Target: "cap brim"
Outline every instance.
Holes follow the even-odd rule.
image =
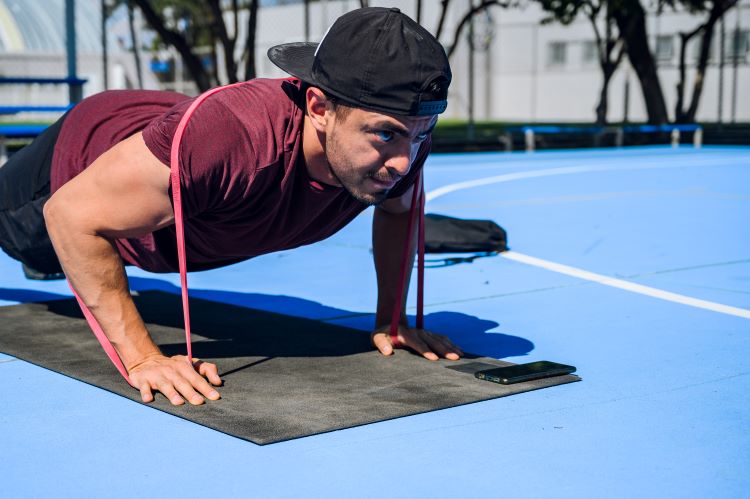
[[[270,48],[267,53],[270,60],[277,66],[286,72],[306,82],[314,84],[316,83],[312,75],[313,60],[319,43],[305,42],[297,42],[278,45]]]

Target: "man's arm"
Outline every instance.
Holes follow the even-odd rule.
[[[387,200],[379,205],[375,210],[373,222],[373,250],[378,286],[378,301],[376,315],[376,329],[372,336],[373,343],[383,355],[390,355],[393,351],[389,330],[398,290],[401,285],[400,280],[404,245],[410,240],[409,264],[407,268],[406,282],[408,283],[416,251],[417,232],[415,223],[412,234],[407,235],[409,221],[411,197],[414,191],[413,187],[401,197]],[[398,336],[400,342],[430,360],[438,360],[441,356],[455,361],[464,353],[445,336],[439,335],[424,330],[409,328],[407,324],[405,307],[407,290],[405,290],[401,307],[401,318]]]
[[[206,397],[215,401],[220,395],[202,376],[206,376],[215,386],[221,383],[215,364],[199,363],[199,375],[184,356],[164,357],[152,340],[132,300],[123,264],[113,242],[115,238],[135,237],[149,233],[174,223],[174,216],[168,193],[170,170],[147,149],[140,132],[113,147],[82,172],[59,189],[44,206],[44,215],[50,237],[61,264],[71,284],[97,320],[117,351],[133,382],[140,391],[144,402],[153,400],[152,390],[161,391],[174,405],[182,404],[186,398],[192,404],[201,404]]]

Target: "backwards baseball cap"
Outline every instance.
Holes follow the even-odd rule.
[[[428,31],[396,8],[371,7],[354,10],[338,18],[326,33],[320,43],[289,43],[270,47],[268,57],[276,65],[288,73],[322,90],[349,105],[396,115],[417,116],[440,114],[446,110],[448,87],[452,77],[448,59],[442,46]]]

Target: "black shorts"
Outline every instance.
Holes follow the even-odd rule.
[[[62,270],[49,238],[43,216],[43,207],[50,196],[50,175],[53,152],[65,115],[43,132],[30,144],[13,154],[7,162],[0,167],[0,246],[8,255],[34,269],[47,274],[61,272]]]

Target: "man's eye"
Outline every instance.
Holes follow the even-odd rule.
[[[375,134],[380,140],[386,143],[390,142],[394,137],[394,136],[393,132],[387,131],[376,131]]]
[[[427,132],[417,135],[417,140],[420,142],[426,140],[426,139],[430,134],[430,132]]]

